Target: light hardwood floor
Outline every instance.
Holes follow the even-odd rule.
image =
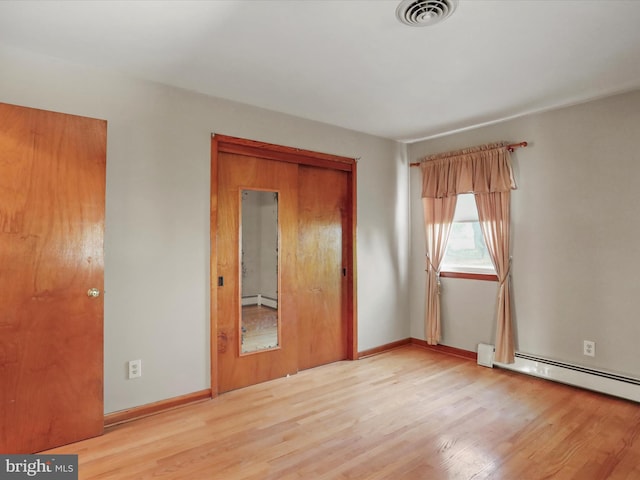
[[[215,399],[114,427],[103,436],[50,451],[79,454],[80,479],[312,479],[435,479],[537,479],[640,479],[640,405],[507,371],[480,367],[473,362],[413,346],[408,346],[355,362],[344,361],[304,371],[298,374],[225,394]]]
[[[276,347],[278,344],[278,314],[277,309],[273,309],[265,306],[252,305],[242,307],[242,348],[245,353]]]

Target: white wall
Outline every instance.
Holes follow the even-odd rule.
[[[408,201],[405,147],[394,142],[326,125],[123,76],[116,72],[100,70],[0,46],[0,101],[9,103],[108,120],[107,199],[105,255],[105,412],[111,412],[208,388],[209,384],[209,222],[210,134],[214,132],[344,156],[358,157],[358,348],[364,350],[409,336],[406,279],[408,243]],[[125,379],[125,361],[138,358],[143,360],[143,377],[135,380]]]
[[[519,189],[512,194],[512,219],[513,281],[518,351],[640,377],[640,292],[637,276],[640,266],[640,224],[639,209],[640,156],[637,143],[640,138],[640,90],[588,103],[525,117],[449,136],[413,144],[409,148],[409,159],[414,162],[425,155],[500,140],[529,142],[530,147],[517,150],[513,157]],[[495,284],[470,280],[443,279],[443,344],[474,351],[478,342],[494,342]],[[424,339],[423,311],[424,266],[413,263],[411,275],[411,335]],[[412,238],[411,257],[424,258],[424,232],[415,225],[422,223],[418,168],[411,171]],[[596,341],[596,358],[582,356],[582,344],[584,339]]]
[[[259,208],[260,226],[260,244],[259,248],[260,256],[260,284],[259,293],[273,299],[278,299],[278,211],[277,200],[274,199],[274,194],[270,192],[258,192],[260,200]]]
[[[241,293],[242,297],[262,295],[277,300],[278,274],[278,202],[273,192],[252,190],[243,192],[242,199],[242,214],[241,218],[242,240],[242,272]]]
[[[252,191],[243,193],[242,198],[241,234],[242,249],[241,266],[242,264],[241,297],[254,296],[260,294],[260,247],[261,241],[260,228],[261,224],[259,215],[260,211],[259,206],[259,196],[256,191]]]

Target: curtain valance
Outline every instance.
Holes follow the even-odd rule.
[[[452,152],[427,156],[422,159],[420,164],[423,182],[422,198],[441,198],[464,193],[479,193],[504,192],[517,188],[513,174],[510,156],[506,142],[497,143],[473,147]]]

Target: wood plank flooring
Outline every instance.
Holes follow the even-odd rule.
[[[589,480],[614,479],[640,479],[640,405],[507,371],[480,367],[473,362],[413,346],[408,346],[355,362],[340,362],[300,372],[293,376],[227,393],[215,399],[114,427],[103,436],[56,449],[50,452],[79,454],[80,479],[307,479],[431,479],[498,479],[509,480],[572,479]]]
[[[278,345],[278,313],[277,309],[256,305],[242,306],[242,349],[243,353],[247,353],[277,347]]]

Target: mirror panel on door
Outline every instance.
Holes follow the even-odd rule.
[[[240,237],[241,261],[241,317],[239,337],[241,355],[280,348],[278,297],[279,246],[278,205],[278,192],[270,191],[243,189],[241,193],[241,233]]]

